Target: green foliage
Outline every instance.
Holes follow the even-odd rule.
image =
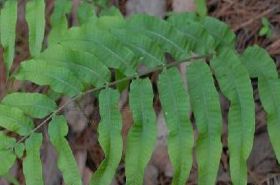
[[[27,80],[32,81],[39,85],[48,85],[57,92],[62,93],[64,93],[69,96],[73,96],[79,94],[84,88],[83,84],[79,81],[79,80],[68,68],[52,65],[43,61],[38,61],[34,59],[31,60],[27,62],[23,62],[19,69],[17,76],[16,74],[16,79],[21,80]]]
[[[125,169],[127,170],[126,177],[126,185],[142,185],[144,177],[144,171],[147,164],[152,154],[156,141],[157,132],[156,123],[156,117],[153,108],[153,94],[152,87],[148,79],[142,80],[139,79],[132,82],[130,88],[130,94],[129,98],[130,106],[132,110],[134,123],[133,124],[129,131],[127,141],[126,152]]]
[[[7,174],[8,173],[10,168],[12,167],[15,162],[16,156],[10,151],[5,149],[1,149],[0,152],[0,158],[2,159],[6,159],[2,161],[0,168],[0,176],[3,176]]]
[[[44,14],[45,8],[45,4],[44,0],[32,0],[27,3],[25,13],[26,11],[26,18],[28,26],[29,32],[29,45],[30,51],[32,56],[35,56],[39,55],[42,47],[42,43],[44,38],[45,26],[45,12]]]
[[[168,152],[170,156],[170,159],[174,168],[173,182],[171,183],[174,185],[184,185],[190,172],[192,165],[192,149],[194,142],[193,130],[188,115],[190,112],[190,105],[189,98],[188,94],[180,77],[179,71],[173,68],[174,69],[169,69],[160,74],[158,85],[159,89],[160,99],[166,120],[169,132],[168,139]],[[178,83],[173,83],[175,81]]]
[[[95,12],[94,8],[90,3],[84,2],[82,1],[78,8],[77,13],[78,19],[80,24],[83,24],[87,22],[91,17],[95,16]]]
[[[279,115],[280,110],[279,107],[278,102],[280,102],[280,82],[278,78],[278,73],[274,62],[271,57],[267,54],[265,50],[256,46],[247,48],[241,57],[242,62],[245,66],[249,73],[251,78],[258,78],[258,86],[260,99],[266,113],[268,133],[274,150],[278,161],[280,161],[280,146],[279,142],[280,138],[279,133],[277,132],[280,127],[280,119]],[[255,60],[258,59],[258,62]]]
[[[48,36],[48,44],[51,45],[52,43],[56,43],[60,38],[67,31],[68,27],[68,20],[66,16],[66,15],[70,13],[72,6],[72,1],[70,0],[57,0],[59,1],[55,1],[55,6],[54,11],[51,17],[51,24],[52,28],[51,31]]]
[[[100,144],[103,150],[105,155],[105,159],[100,165],[96,172],[92,176],[90,184],[93,185],[98,185],[111,184],[116,170],[118,166],[121,159],[122,153],[122,143],[121,128],[122,130],[121,116],[118,107],[119,94],[117,90],[114,90],[109,88],[101,91],[99,97],[99,101],[101,120],[98,127],[99,139]]]
[[[108,8],[109,4],[109,0],[92,0],[95,5],[100,7],[103,8]]]
[[[224,50],[219,56],[215,57],[211,63],[215,75],[218,81],[220,89],[224,95],[230,102],[230,106],[228,116],[228,143],[230,159],[230,168],[231,176],[233,184],[240,185],[247,184],[247,164],[246,162],[248,158],[253,145],[254,134],[255,128],[255,109],[254,105],[253,92],[248,72],[242,64],[239,58],[233,51],[229,50]]]
[[[280,115],[279,103],[280,99],[280,85],[275,64],[268,54],[262,49],[256,46],[248,48],[241,56],[234,51],[235,35],[226,24],[216,19],[206,16],[205,8],[199,7],[199,16],[193,13],[172,14],[165,20],[145,15],[136,15],[125,19],[116,9],[101,12],[99,17],[94,14],[92,7],[81,4],[78,10],[79,26],[69,28],[67,16],[70,12],[72,5],[70,0],[55,1],[55,8],[51,18],[51,31],[47,38],[47,48],[41,52],[44,38],[44,1],[29,1],[26,8],[26,17],[29,29],[29,44],[32,58],[20,62],[19,68],[10,76],[17,80],[32,82],[37,85],[48,87],[49,97],[41,93],[9,92],[0,102],[0,158],[2,162],[0,168],[0,176],[7,176],[16,159],[23,160],[23,170],[27,185],[34,184],[38,185],[43,184],[42,167],[40,156],[40,149],[43,142],[42,133],[37,133],[39,127],[34,130],[33,119],[42,119],[41,126],[51,120],[48,127],[48,138],[58,154],[57,165],[63,176],[64,183],[68,185],[81,185],[82,182],[76,162],[67,140],[68,128],[65,117],[56,115],[62,107],[58,108],[54,100],[58,100],[63,95],[69,96],[75,99],[84,93],[101,91],[99,95],[99,104],[101,120],[98,127],[99,141],[106,157],[92,176],[90,185],[110,185],[123,154],[122,122],[119,107],[119,92],[129,87],[129,106],[133,114],[134,123],[129,131],[124,159],[128,185],[143,185],[144,171],[154,149],[157,135],[156,118],[153,108],[154,94],[158,94],[168,129],[168,152],[173,168],[173,185],[182,185],[186,183],[193,163],[193,149],[198,166],[198,184],[215,184],[221,156],[222,145],[221,140],[222,120],[219,96],[223,95],[231,102],[228,116],[228,145],[230,157],[230,175],[234,185],[247,184],[247,160],[252,148],[255,124],[254,100],[250,78],[258,78],[258,88],[261,102],[267,115],[268,132],[278,161],[280,161],[280,147],[279,143]],[[1,11],[1,43],[3,48],[6,71],[10,69],[14,56],[16,13],[17,1],[9,0]],[[192,56],[198,56],[204,60],[192,60],[187,66],[186,85],[179,71],[171,67],[182,62]],[[160,73],[154,92],[150,81],[145,74],[139,73],[139,67]],[[166,61],[166,53],[177,62],[171,64]],[[194,115],[194,123],[189,118],[192,111]],[[24,136],[16,142],[15,135]],[[111,82],[112,76],[121,83]]]
[[[24,154],[25,149],[25,145],[22,143],[18,143],[20,144],[16,144],[14,148],[16,156],[18,157],[16,158],[22,158]]]
[[[61,171],[64,179],[64,182],[68,185],[80,185],[82,184],[80,175],[77,166],[76,162],[73,155],[70,147],[65,137],[67,135],[68,131],[67,123],[64,117],[62,116],[54,116],[52,120],[49,125],[48,132],[50,140],[56,151],[58,156],[58,160],[57,162],[59,170]]]
[[[132,30],[133,34],[144,35],[150,38],[152,43],[152,46],[148,46],[152,49],[152,48],[157,45],[160,47],[160,51],[157,53],[161,56],[162,56],[162,52],[165,52],[172,53],[176,60],[184,59],[188,56],[189,48],[189,43],[188,37],[185,37],[184,34],[166,22],[167,21],[159,20],[154,17],[150,17],[146,15],[137,15],[129,18],[127,24],[128,30]],[[142,43],[141,44],[142,47],[146,44]],[[161,63],[156,63],[159,64]]]
[[[230,30],[226,24],[214,18],[210,17],[205,17],[203,20],[203,25],[210,35],[214,38],[215,42],[215,46],[218,50],[219,49],[226,47],[226,48],[228,47],[232,49],[234,48],[235,44],[235,34]]]
[[[262,22],[262,26],[259,32],[259,35],[262,36],[270,37],[272,35],[271,26],[270,22],[269,21],[266,17],[262,17],[262,21],[260,22]]]
[[[6,160],[2,160],[0,167],[0,176],[5,176],[8,172],[10,168],[11,168],[15,161],[16,157],[12,151],[13,150],[11,150],[7,148],[11,148],[15,145],[16,141],[15,139],[7,136],[2,132],[0,132],[0,159],[4,159]]]
[[[204,26],[199,22],[198,23],[198,18],[193,14],[187,13],[184,13],[180,14],[175,14],[171,16],[168,18],[168,22],[170,23],[183,33],[185,37],[187,37],[191,46],[192,50],[196,53],[199,54],[212,53],[215,48],[214,44],[215,42],[214,38],[210,36],[208,32]],[[181,26],[181,25],[185,25],[186,26]]]
[[[10,131],[12,131],[20,135],[28,135],[32,129],[33,128],[33,124],[31,119],[28,117],[24,115],[23,111],[15,107],[9,106],[2,104],[0,104],[0,113],[1,111],[0,118],[0,126]]]
[[[17,92],[6,95],[2,101],[2,104],[15,107],[21,109],[25,114],[30,116],[34,118],[42,118],[46,116],[52,112],[56,109],[56,105],[54,101],[53,101],[45,95],[38,93],[22,93]]]
[[[15,45],[16,30],[17,14],[17,0],[10,0],[6,2],[5,3],[4,7],[1,11],[0,22],[0,38],[2,46],[4,50],[4,61],[6,68],[6,72],[7,76],[9,75],[9,71],[12,65],[13,59],[14,59]]]
[[[44,184],[43,181],[42,166],[40,156],[40,150],[42,142],[42,134],[37,133],[33,133],[26,141],[25,143],[26,151],[26,157],[23,161],[23,171],[25,178],[26,184],[31,185],[42,185]]]
[[[201,16],[206,16],[207,14],[207,7],[206,0],[195,0],[196,8],[196,12]]]
[[[219,97],[214,85],[214,83],[210,69],[204,61],[196,61],[187,68],[187,77],[189,88],[190,99],[191,105],[193,111],[198,132],[198,137],[196,141],[195,150],[197,159],[198,167],[198,183],[203,185],[210,184],[215,184],[216,179],[221,156],[222,146],[221,142],[222,122],[221,111],[219,103]]]

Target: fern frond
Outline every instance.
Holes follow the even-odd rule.
[[[90,53],[94,55],[108,67],[118,69],[122,72],[128,76],[134,74],[136,66],[134,60],[135,54],[127,47],[123,44],[115,37],[106,30],[99,30],[94,21],[84,25],[80,28],[75,29],[71,29],[66,36],[66,37],[61,40],[61,45],[70,48],[74,50],[82,50]]]
[[[48,132],[50,140],[56,151],[58,155],[58,159],[57,163],[59,169],[62,173],[65,184],[70,185],[82,185],[81,179],[78,168],[77,164],[71,150],[70,146],[69,146],[67,141],[65,138],[68,132],[68,128],[67,123],[64,117],[62,116],[54,116],[52,120],[49,125]]]
[[[278,104],[280,101],[280,82],[278,78],[278,74],[277,69],[273,60],[267,53],[265,50],[257,46],[253,46],[246,49],[242,56],[241,55],[242,62],[246,67],[249,73],[252,78],[258,78],[258,87],[260,99],[266,113],[267,125],[268,132],[277,160],[280,161],[280,142],[279,144],[280,138],[279,132],[280,126],[280,109]]]
[[[99,139],[100,144],[103,150],[105,155],[105,159],[100,165],[97,170],[93,175],[90,182],[91,185],[106,185],[111,183],[113,179],[116,170],[118,166],[121,159],[122,153],[122,143],[123,145],[121,131],[122,127],[121,116],[118,107],[119,95],[118,91],[109,88],[101,91],[99,97],[99,101],[101,120],[98,127]]]
[[[265,50],[256,45],[254,46],[248,47],[241,56],[242,63],[244,64],[250,75],[250,77],[255,78],[263,77],[269,80],[270,79],[278,79],[278,73],[276,67],[276,66],[273,60]]]
[[[172,185],[185,185],[192,166],[192,150],[194,143],[194,138],[192,126],[188,116],[190,112],[190,103],[187,91],[184,89],[184,85],[179,73],[177,69],[172,68],[161,73],[159,79],[158,83],[160,100],[161,102],[168,129],[168,144],[167,142],[169,156],[174,170],[173,174],[173,178]]]
[[[129,100],[131,109],[133,114],[133,118],[134,122],[128,133],[126,151],[125,157],[126,181],[126,185],[142,185],[144,178],[144,171],[147,164],[152,154],[156,141],[157,134],[156,122],[156,118],[155,113],[153,107],[153,93],[151,83],[148,79],[141,80],[135,80],[131,83],[130,88]]]
[[[52,112],[57,108],[55,102],[45,95],[38,93],[26,93],[14,92],[16,93],[7,94],[9,95],[5,96],[1,103],[10,106],[18,108],[22,110],[25,114],[30,116],[34,118],[42,118],[46,116]]]
[[[125,30],[117,30],[112,33],[124,44],[124,45],[134,52],[134,53],[137,58],[137,63],[140,64],[145,64],[145,66],[151,69],[159,65],[164,63],[164,54],[159,45],[153,43],[155,42],[147,36],[145,35],[139,34]]]
[[[254,103],[253,92],[249,75],[246,69],[242,64],[238,56],[231,50],[224,50],[218,57],[214,58],[211,62],[211,66],[213,69],[221,90],[225,97],[229,99],[230,103],[230,107],[228,115],[228,143],[230,159],[230,171],[231,177],[233,184],[240,185],[247,184],[247,160],[252,149],[254,137],[255,125],[255,107]]]
[[[201,61],[198,61],[193,63],[187,67],[187,76],[190,98],[191,106],[193,111],[198,132],[198,137],[196,141],[195,150],[196,155],[198,164],[198,184],[203,185],[208,185],[215,184],[216,179],[221,156],[222,146],[221,142],[222,120],[221,111],[219,101],[219,97],[214,85],[214,83],[211,72],[209,68],[206,63]]]
[[[29,185],[42,185],[44,184],[43,180],[42,167],[42,163],[40,157],[40,150],[42,142],[42,134],[37,133],[33,133],[26,141],[25,143],[26,149],[26,157],[23,161],[23,171],[25,178],[26,184]]]
[[[32,56],[36,56],[39,55],[42,48],[43,38],[44,40],[45,26],[45,4],[44,0],[32,0],[27,3],[26,8],[26,18],[28,26],[29,38],[29,49]]]
[[[54,66],[66,68],[70,70],[84,85],[93,85],[99,87],[109,82],[110,78],[110,72],[106,66],[94,55],[90,53],[79,50],[75,50],[64,47],[61,45],[55,45],[50,47],[43,52],[40,56],[35,59],[37,60],[41,60]]]
[[[185,35],[167,22],[153,16],[143,15],[136,15],[129,18],[128,17],[126,28],[127,29],[134,33],[141,34],[145,35],[152,39],[154,45],[158,45],[162,48],[163,52],[173,53],[172,54],[176,60],[180,60],[185,58],[189,55],[190,49],[190,45],[192,44],[188,38],[188,37],[183,36]]]
[[[90,180],[90,185],[109,185],[112,181],[122,156],[123,149],[121,115],[118,107],[120,94],[109,87],[124,89],[118,85],[126,81],[125,89],[131,81],[129,100],[133,115],[134,123],[128,133],[125,163],[127,180],[128,185],[143,185],[145,167],[151,157],[156,140],[156,119],[153,107],[153,90],[149,79],[139,79],[155,71],[160,73],[158,82],[159,96],[169,132],[168,139],[168,151],[173,168],[173,185],[185,185],[192,166],[192,150],[194,146],[198,167],[198,184],[205,185],[215,184],[222,150],[221,138],[222,120],[219,98],[210,68],[205,61],[194,60],[187,68],[188,91],[185,88],[178,69],[168,69],[183,62],[187,56],[203,54],[202,59],[211,58],[210,65],[222,93],[231,102],[228,118],[228,144],[230,155],[230,165],[231,177],[234,184],[247,184],[247,171],[246,162],[252,148],[254,133],[254,105],[253,92],[249,77],[258,78],[260,98],[267,115],[269,135],[278,160],[280,160],[280,137],[277,132],[280,128],[280,110],[277,102],[280,102],[280,83],[275,65],[272,60],[262,49],[255,47],[247,49],[241,57],[234,53],[235,35],[225,23],[210,17],[200,17],[193,13],[174,14],[166,20],[144,15],[136,15],[125,19],[116,9],[104,11],[100,17],[91,14],[90,7],[81,7],[89,17],[80,17],[81,26],[69,28],[66,16],[71,10],[71,0],[57,0],[51,20],[52,29],[48,37],[48,48],[41,53],[44,36],[44,11],[45,5],[43,0],[27,2],[26,17],[29,28],[29,41],[32,58],[21,63],[14,77],[19,80],[27,80],[39,85],[49,86],[50,90],[61,95],[71,96],[73,101],[86,94],[100,91],[99,102],[101,120],[98,130],[100,144],[106,157]],[[18,141],[0,132],[0,159],[8,157],[0,167],[0,176],[7,174],[17,157],[22,158],[26,149],[23,165],[26,184],[43,185],[40,150],[43,135],[35,132],[50,121],[48,131],[49,138],[58,155],[58,167],[62,173],[65,185],[82,185],[81,176],[71,149],[65,137],[68,132],[67,122],[63,116],[56,116],[68,103],[57,108],[55,102],[41,93],[9,93],[0,104],[0,127],[22,136]],[[1,42],[3,46],[6,71],[10,70],[14,56],[15,28],[17,12],[17,0],[8,0],[1,12],[0,22]],[[191,108],[194,114],[195,122],[198,133],[196,143],[189,115]],[[43,118],[46,117],[35,129],[31,118]],[[171,55],[177,62],[166,63],[165,53]],[[143,65],[148,69],[143,73],[139,73],[138,68]],[[112,75],[115,75],[115,81],[111,82]]]
[[[16,28],[17,16],[17,0],[10,0],[5,2],[4,7],[1,11],[0,22],[0,34],[1,32],[0,38],[2,46],[4,50],[4,62],[7,76],[9,75],[9,71],[12,65],[14,57],[15,47]]]
[[[232,32],[230,28],[228,25],[221,21],[217,19],[210,17],[206,17],[201,19],[202,23],[208,32],[209,34],[213,36],[215,40],[215,44],[216,48],[220,48],[220,49],[224,47],[234,48],[236,37],[233,31]]]
[[[199,54],[203,54],[212,53],[215,49],[215,43],[214,39],[208,32],[203,25],[199,22],[197,17],[193,14],[189,13],[181,13],[179,14],[175,14],[169,17],[167,21],[174,26],[183,33],[186,38],[187,36],[190,41],[191,47],[191,48],[195,53]]]
[[[24,114],[20,109],[6,105],[0,104],[0,126],[10,131],[12,131],[19,134],[20,135],[28,135],[32,129],[33,127],[33,123],[31,119],[24,115]]]
[[[21,63],[18,73],[17,73],[15,77],[19,80],[27,80],[32,81],[37,84],[40,85],[49,85],[52,89],[56,91],[56,92],[63,93],[69,96],[73,96],[78,94],[84,89],[83,85],[75,75],[67,68],[60,67],[54,66],[49,63],[42,61],[34,59]]]

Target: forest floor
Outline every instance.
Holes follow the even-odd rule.
[[[208,14],[226,22],[237,35],[237,43],[236,48],[240,53],[248,46],[257,44],[266,49],[274,59],[279,70],[280,70],[280,0],[208,0],[207,4],[208,10]],[[91,172],[95,170],[104,158],[103,153],[98,143],[96,129],[99,121],[98,104],[96,99],[90,95],[85,97],[78,102],[74,102],[64,110],[70,125],[70,131],[68,138],[80,168],[83,173],[83,179],[86,183],[90,177]],[[252,152],[248,161],[248,183],[254,185],[265,185],[280,184],[280,166],[277,162],[270,143],[266,129],[265,114],[260,105],[257,89],[255,90],[256,110],[256,128],[254,144]],[[163,117],[157,105],[155,105],[158,118],[158,142],[152,158],[146,170],[145,181],[145,185],[169,185],[172,178],[172,172],[171,165],[168,158],[165,141],[167,135]],[[114,2],[126,16],[138,12],[144,12],[155,15],[163,16],[169,11],[195,10],[190,0],[115,0]],[[56,185],[60,184],[60,176],[57,170],[53,159],[55,158],[53,148],[46,142],[42,149],[42,159],[44,163],[44,173],[47,185]],[[23,17],[19,17],[17,36],[17,46],[22,49],[17,49],[16,62],[13,68],[15,69],[19,62],[29,57],[27,39],[27,33],[26,24]],[[229,161],[228,150],[226,140],[226,129],[223,134],[223,152],[217,180],[217,184],[224,185],[231,184],[229,174]],[[128,128],[132,123],[132,118],[127,103],[127,95],[124,91],[123,96],[123,106],[122,111],[124,123],[123,135],[126,136]],[[265,17],[269,20],[271,29],[271,37],[260,36],[259,32],[262,26],[261,20]],[[123,185],[125,180],[124,173],[124,165],[122,161],[119,167],[113,185]],[[197,173],[195,162],[187,184],[197,184]],[[20,181],[23,181],[22,168],[20,162],[14,169],[14,173]],[[47,0],[47,15],[51,14],[53,7],[53,0]],[[223,112],[225,116],[228,109],[228,102],[223,98],[221,98],[223,103]],[[23,87],[28,91],[38,91],[36,86],[30,84]],[[4,83],[0,83],[0,98],[4,88]],[[3,74],[0,70],[0,81],[3,81]],[[178,8],[174,3],[184,3]],[[18,1],[24,5],[26,0]],[[73,0],[74,4],[79,2],[79,0]],[[19,10],[19,12],[23,11],[23,5]],[[0,181],[0,185],[6,185],[5,183]],[[66,97],[60,102],[66,101]],[[224,115],[225,125],[226,119]]]

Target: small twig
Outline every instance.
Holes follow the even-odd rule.
[[[76,100],[81,97],[85,95],[90,93],[97,92],[108,87],[114,86],[125,81],[133,80],[133,79],[145,76],[153,72],[160,71],[158,70],[162,70],[165,68],[169,68],[185,62],[189,62],[193,60],[204,59],[208,58],[212,56],[212,54],[208,54],[208,55],[197,56],[191,57],[187,59],[173,62],[168,64],[164,64],[146,72],[141,74],[136,74],[132,76],[123,78],[119,80],[114,81],[104,85],[103,86],[91,89],[88,90],[75,96],[68,101],[66,102],[53,112],[47,117],[39,124],[33,129],[31,130],[29,134],[23,137],[17,141],[14,147],[18,144],[24,141],[29,137],[35,132],[37,131],[50,120],[51,120],[52,117],[57,114],[62,110],[65,109],[63,108],[72,102],[72,101]]]

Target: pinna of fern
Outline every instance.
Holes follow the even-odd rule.
[[[69,96],[75,99],[85,94],[99,91],[99,103],[101,119],[98,129],[100,143],[105,155],[105,159],[93,174],[90,185],[106,185],[111,183],[124,152],[127,185],[143,185],[144,171],[154,150],[157,132],[153,102],[154,94],[150,80],[146,76],[151,72],[160,71],[157,83],[158,91],[168,130],[168,152],[173,168],[173,185],[182,185],[186,183],[193,163],[193,150],[196,157],[198,166],[198,184],[215,184],[220,162],[222,146],[221,139],[222,117],[219,99],[220,92],[231,102],[228,117],[228,141],[230,160],[230,175],[234,185],[243,185],[247,183],[247,160],[251,151],[254,135],[255,120],[253,91],[249,78],[258,78],[260,98],[267,115],[267,123],[269,135],[278,160],[280,160],[280,146],[277,131],[280,126],[278,106],[280,99],[280,89],[278,76],[274,62],[264,50],[256,46],[248,48],[243,54],[234,52],[235,36],[225,24],[211,17],[202,18],[190,13],[173,14],[165,20],[145,15],[137,15],[127,18],[118,15],[112,16],[94,16],[82,20],[83,24],[68,29],[65,13],[71,8],[62,9],[58,2],[52,20],[53,29],[49,36],[47,48],[41,51],[44,34],[44,12],[44,0],[30,1],[27,7],[28,12],[26,18],[29,29],[29,44],[32,57],[20,64],[19,69],[9,77],[24,81],[30,81],[40,86],[47,86],[52,90],[62,95]],[[0,168],[0,176],[7,174],[17,158],[23,161],[23,171],[27,185],[37,185],[44,184],[40,154],[40,148],[44,139],[43,135],[38,131],[41,126],[49,122],[47,136],[54,147],[58,157],[57,164],[66,185],[80,185],[82,182],[78,168],[70,147],[65,137],[68,131],[66,119],[58,113],[65,105],[58,108],[54,100],[42,93],[11,92],[2,99],[0,105],[0,125],[3,129],[0,133],[0,159],[6,158]],[[4,49],[6,71],[10,70],[15,40],[14,34],[16,15],[16,1],[11,0],[7,2],[1,12],[1,43]],[[124,81],[130,81],[129,103],[134,122],[128,133],[126,150],[123,151],[121,130],[122,128],[120,111],[118,105],[120,94],[113,86]],[[174,66],[186,61],[191,62],[187,67],[187,89],[179,71]],[[111,82],[111,70],[119,70],[125,78]],[[189,115],[194,112],[195,125],[198,136],[194,139],[194,132]],[[167,64],[164,53],[170,53],[177,62]],[[140,65],[147,67],[147,72],[139,74],[137,70]],[[22,137],[17,141],[5,131],[12,132]],[[33,118],[44,119],[39,125],[34,126]],[[213,75],[218,82],[215,86]],[[41,14],[35,20],[35,14]]]

